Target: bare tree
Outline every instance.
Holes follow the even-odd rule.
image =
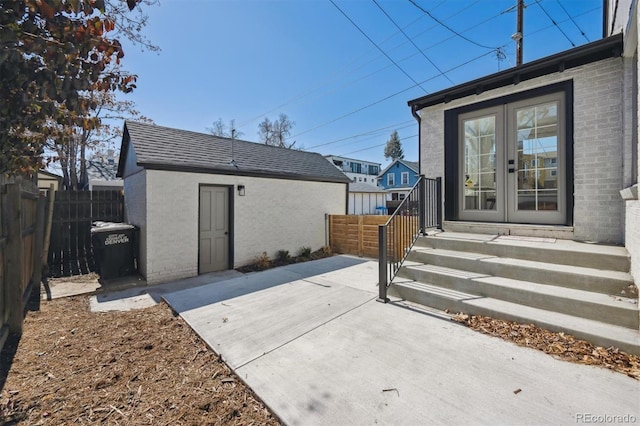
[[[259,123],[259,129],[258,134],[261,142],[265,143],[267,145],[282,147],[290,149],[294,147],[296,141],[290,142],[288,140],[295,122],[291,121],[286,114],[281,113],[275,121],[271,122],[267,116],[263,122]]]
[[[219,119],[212,123],[212,127],[208,127],[207,130],[210,133],[215,136],[235,139],[240,137],[244,135],[244,133],[239,131],[235,128],[235,119],[230,120],[228,127],[221,118],[217,118]]]

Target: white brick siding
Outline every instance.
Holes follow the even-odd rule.
[[[621,58],[612,58],[522,82],[515,86],[508,86],[488,91],[478,95],[455,100],[449,103],[430,106],[421,110],[421,172],[428,177],[444,176],[444,111],[563,81],[573,80],[574,84],[574,235],[575,239],[611,243],[622,243],[624,231],[624,207],[619,191],[623,186],[624,168],[630,166],[629,162],[623,162],[622,116],[623,112],[623,67]]]
[[[146,275],[146,225],[146,216],[147,212],[146,203],[146,194],[145,190],[146,184],[146,173],[143,169],[131,175],[124,179],[125,203],[125,222],[132,224],[140,227],[139,236],[139,252],[138,267],[139,271],[143,276]]]
[[[233,185],[232,194],[234,200],[233,225],[234,267],[250,263],[265,250],[272,259],[279,250],[287,250],[295,256],[303,246],[317,249],[325,245],[325,214],[344,214],[346,209],[346,184],[313,182],[290,180],[146,170],[146,220],[136,224],[141,227],[144,242],[141,246],[141,261],[145,277],[149,284],[198,275],[198,222],[199,184]],[[127,200],[139,197],[140,186],[131,183],[132,191],[126,193]],[[245,185],[245,196],[239,197],[236,188],[238,184]]]
[[[630,200],[626,202],[626,211],[625,220],[626,218],[625,246],[629,252],[631,257],[631,272],[636,283],[640,283],[640,201],[636,200]]]

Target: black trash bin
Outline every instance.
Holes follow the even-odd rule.
[[[95,222],[91,230],[93,251],[97,266],[98,272],[103,280],[122,277],[136,274],[137,270],[136,266],[137,250],[138,228],[133,225],[122,223]]]

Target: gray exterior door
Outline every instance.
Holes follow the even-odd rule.
[[[200,186],[199,205],[199,273],[204,273],[229,269],[229,189],[226,187],[214,186]]]
[[[461,220],[499,222],[547,224],[563,224],[566,219],[566,201],[565,138],[564,95],[559,93],[474,111],[459,115],[459,159],[458,216]]]

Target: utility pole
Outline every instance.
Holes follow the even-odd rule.
[[[516,32],[512,37],[516,43],[516,66],[522,65],[523,59],[523,20],[524,0],[517,0],[517,28]]]

